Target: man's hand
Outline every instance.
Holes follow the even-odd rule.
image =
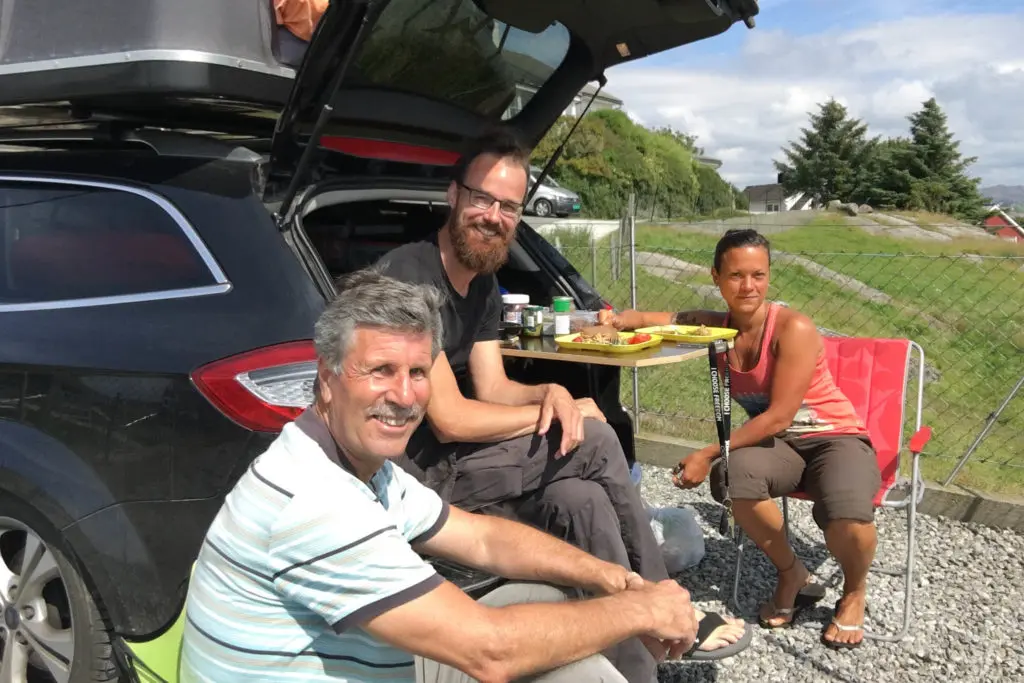
[[[599,571],[592,584],[583,588],[597,595],[613,595],[626,590],[634,590],[642,587],[645,583],[643,578],[638,574],[619,565],[609,562]]]
[[[677,466],[673,468],[672,481],[675,486],[685,489],[696,488],[706,479],[710,471],[712,461],[719,455],[719,446],[709,446],[691,453],[680,460]]]
[[[590,418],[599,420],[603,422],[607,422],[606,417],[594,401],[593,398],[586,398],[576,399],[576,404],[582,415],[585,419]]]
[[[552,422],[555,418],[561,423],[562,435],[560,447],[555,457],[562,457],[573,451],[584,440],[584,417],[572,396],[565,388],[555,384],[549,384],[541,405],[540,416],[537,429],[537,434],[542,435],[546,434],[550,428]]]
[[[668,579],[656,583],[648,582],[635,590],[637,597],[652,611],[652,627],[640,638],[657,660],[663,659],[667,655],[671,658],[677,658],[691,647],[696,638],[698,625],[695,611],[688,592],[672,579]]]

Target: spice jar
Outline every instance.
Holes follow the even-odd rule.
[[[517,336],[521,332],[523,325],[524,310],[529,303],[529,296],[525,294],[510,294],[502,295],[503,306],[502,325],[503,332],[508,336]]]
[[[570,297],[554,297],[552,301],[552,306],[554,313],[554,335],[559,336],[570,334],[570,311],[572,300]]]

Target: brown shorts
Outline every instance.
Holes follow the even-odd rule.
[[[772,437],[757,445],[738,449],[730,453],[729,462],[730,495],[733,500],[764,500],[784,496],[802,488],[814,502],[813,513],[815,521],[823,530],[831,520],[843,519],[870,522],[874,519],[873,500],[882,483],[875,452],[868,438],[846,435],[779,439]],[[724,497],[723,460],[719,459],[713,466],[710,483],[712,495],[719,503]]]

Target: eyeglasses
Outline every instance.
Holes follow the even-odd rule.
[[[499,210],[502,215],[511,219],[517,219],[521,217],[523,210],[523,204],[507,200],[502,201],[483,191],[469,186],[462,183],[458,184],[468,192],[470,204],[478,209],[485,210],[489,210],[495,203],[499,203]]]

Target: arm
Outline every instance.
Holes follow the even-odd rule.
[[[628,638],[649,633],[658,639],[682,641],[679,650],[685,650],[694,639],[696,628],[693,608],[685,591],[674,581],[669,580],[597,599],[570,602],[515,604],[502,607],[489,607],[475,602],[450,583],[445,582],[427,594],[392,609],[364,623],[362,627],[373,636],[405,651],[451,665],[484,683],[504,683],[534,673],[550,670],[600,652]]]
[[[462,394],[446,355],[442,352],[435,361],[430,374],[432,396],[427,408],[427,418],[437,438],[442,442],[465,442],[474,443],[500,441],[535,432],[540,418],[540,407],[535,405],[512,406],[492,404],[465,398]]]
[[[621,330],[631,330],[648,327],[671,325],[693,325],[722,326],[725,321],[726,314],[721,312],[704,310],[691,310],[675,312],[662,312],[640,311],[629,309],[616,314],[603,310],[599,315],[599,323],[604,324],[611,324]]]
[[[506,375],[498,341],[479,341],[474,344],[467,363],[477,397],[484,402],[513,406],[538,405],[542,403],[551,384],[525,385],[510,379]]]
[[[468,513],[450,506],[448,518],[439,532],[418,546],[415,550],[447,559],[511,579],[543,582],[582,589],[597,594],[614,594],[627,588],[630,572],[619,565],[601,560],[571,545],[529,526],[498,517]]]

